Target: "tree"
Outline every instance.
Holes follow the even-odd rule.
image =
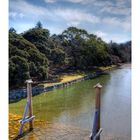
[[[42,28],[43,27],[41,22],[39,20],[36,25],[36,28]]]
[[[52,63],[58,66],[65,65],[66,61],[65,63],[66,54],[62,49],[58,48],[54,49],[53,48],[51,55],[51,60],[54,62]]]
[[[11,32],[9,32],[9,82],[10,87],[19,87],[23,85],[24,85],[24,80],[28,79],[29,77],[34,78],[34,77],[38,80],[40,79],[40,75],[39,70],[41,66],[43,66],[45,70],[46,74],[48,74],[48,67],[49,63],[48,60],[43,53],[40,52],[36,47],[36,46],[24,38],[22,37],[24,36]],[[44,76],[44,80],[46,80],[46,76]],[[43,80],[43,77],[42,78]]]
[[[22,83],[26,82],[24,81],[30,78],[29,71],[29,67],[28,62],[23,58],[18,56],[14,56],[10,58],[9,65],[9,72],[10,70],[9,76],[10,82],[10,86],[20,86],[24,84]]]
[[[55,34],[51,36],[49,30],[42,27],[40,20],[36,25],[36,27],[28,30],[21,34],[17,34],[14,28],[10,28],[9,31],[9,82],[10,87],[19,87],[23,85],[26,78],[33,78],[37,80],[48,80],[48,77],[54,80],[54,77],[57,77],[57,72],[61,72],[69,68],[76,69],[81,69],[88,70],[88,68],[92,68],[94,66],[105,66],[122,62],[127,62],[131,61],[131,41],[124,43],[119,44],[112,42],[108,44],[100,38],[94,34],[90,34],[85,30],[74,27],[70,27],[65,30],[61,34],[57,35]]]
[[[16,31],[12,26],[9,30],[9,32],[16,33]]]
[[[49,60],[51,64],[52,68],[56,66],[61,66],[65,64],[66,52],[65,54],[64,49],[62,45],[62,39],[60,35],[56,36],[58,35],[52,35],[50,38],[49,34],[49,31],[46,29],[36,28],[34,28],[29,30],[23,34],[23,37],[34,44],[39,51],[45,55]]]
[[[131,41],[129,41],[124,43],[118,44],[114,42],[109,43],[108,48],[108,52],[111,57],[112,63],[115,64],[122,62],[123,63],[132,61],[131,60]]]
[[[39,75],[39,80],[46,80],[48,77],[48,73],[47,69],[43,66],[40,66],[38,71]]]

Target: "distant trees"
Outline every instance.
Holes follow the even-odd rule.
[[[65,30],[62,34],[63,38],[63,43],[62,43],[65,47],[64,46],[65,52],[66,52],[68,57],[70,67],[71,66],[78,67],[80,67],[78,68],[83,67],[81,61],[80,63],[80,59],[82,61],[83,58],[82,53],[84,49],[83,47],[84,47],[85,40],[87,37],[87,32],[85,30],[79,29],[75,27],[69,27],[69,28]]]
[[[31,77],[37,80],[42,80],[53,79],[53,75],[55,76],[60,69],[70,68],[81,69],[87,70],[89,67],[96,66],[105,66],[122,62],[127,62],[131,61],[131,41],[124,43],[119,44],[112,42],[108,44],[100,38],[93,34],[89,34],[85,29],[79,29],[75,27],[70,27],[65,30],[61,34],[57,35],[55,34],[51,36],[48,29],[43,28],[42,23],[39,21],[34,28],[30,29],[25,32],[21,34],[17,34],[14,28],[9,28],[9,84],[10,88],[13,87],[17,87],[22,86],[25,80]]]
[[[39,20],[36,25],[36,28],[42,28],[43,27],[41,22]]]
[[[97,38],[95,35],[89,34],[85,30],[76,28],[77,27],[70,27],[61,34],[63,35],[65,40],[64,39],[65,45],[65,50],[69,56],[70,64],[75,67],[83,68],[84,69],[89,67],[87,66],[91,66],[95,65],[97,66],[104,65],[108,65],[111,63],[110,58],[106,50],[107,48],[107,43],[104,42],[101,38]]]
[[[112,62],[113,63],[115,64],[119,62],[125,63],[126,62],[130,62],[131,60],[131,41],[130,41],[123,43],[119,44],[112,42],[109,43],[108,48],[108,52],[112,59],[111,58]]]

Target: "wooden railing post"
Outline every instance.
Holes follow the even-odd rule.
[[[30,85],[34,82],[32,80],[28,80],[26,81],[27,85],[27,92],[29,104],[29,118],[31,118],[33,114],[32,101],[32,85]],[[29,127],[31,131],[33,128],[33,120],[32,120],[30,121],[29,122]]]
[[[99,112],[98,113],[98,117],[97,128],[97,132],[98,132],[100,128],[100,102],[101,104],[100,100],[101,90],[102,86],[98,83],[98,84],[94,86],[95,90],[96,90],[95,101],[95,110],[98,110]]]
[[[20,124],[19,137],[22,133],[22,131],[24,123],[29,122],[29,130],[32,130],[33,128],[33,120],[35,116],[33,116],[32,100],[32,85],[33,81],[30,79],[28,80],[26,80],[27,86],[27,101],[24,111],[24,113],[21,120],[20,119]],[[29,116],[26,116],[28,109],[29,111]]]
[[[99,83],[94,86],[95,90],[95,112],[93,126],[92,132],[90,136],[90,139],[93,140],[100,140],[100,134],[102,131],[102,129],[100,127],[100,99],[101,89],[102,87]]]

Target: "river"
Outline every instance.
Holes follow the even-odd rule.
[[[42,120],[50,122],[52,124],[62,124],[65,126],[70,126],[86,130],[91,131],[93,122],[93,118],[95,105],[95,90],[93,87],[96,83],[100,82],[103,87],[101,91],[101,127],[103,128],[102,137],[109,137],[114,138],[111,140],[121,140],[125,139],[127,140],[131,140],[131,66],[126,66],[121,68],[110,71],[108,75],[103,75],[91,80],[82,81],[74,84],[67,87],[57,89],[33,97],[33,106],[34,114],[38,120]],[[25,99],[24,99],[16,103],[11,103],[9,106],[9,112],[17,114],[22,115],[26,101]],[[67,137],[69,139],[70,134],[68,134]],[[79,140],[76,137],[75,140]]]

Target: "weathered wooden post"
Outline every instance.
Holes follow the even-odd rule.
[[[30,102],[29,107],[29,118],[31,118],[33,114],[32,103],[32,85],[30,85],[34,82],[32,80],[28,80],[26,82],[27,84],[27,88],[28,92],[27,91],[28,96],[29,104]],[[29,121],[29,127],[31,131],[33,128],[33,121],[31,121],[33,120]]]
[[[95,98],[95,112],[93,126],[92,132],[90,136],[90,139],[93,140],[100,140],[100,134],[102,131],[102,129],[100,127],[100,97],[102,85],[101,87],[100,83],[99,83],[94,86],[94,87],[96,91],[94,92],[96,92],[95,95],[96,93]]]
[[[24,123],[29,122],[29,130],[32,130],[33,128],[33,120],[35,116],[33,116],[32,100],[32,85],[33,81],[30,79],[28,80],[26,80],[27,86],[27,102],[25,107],[24,112],[22,119],[21,121],[20,119],[20,124],[19,137],[22,133],[22,131]],[[28,110],[29,108],[29,116],[26,117],[26,114]]]

